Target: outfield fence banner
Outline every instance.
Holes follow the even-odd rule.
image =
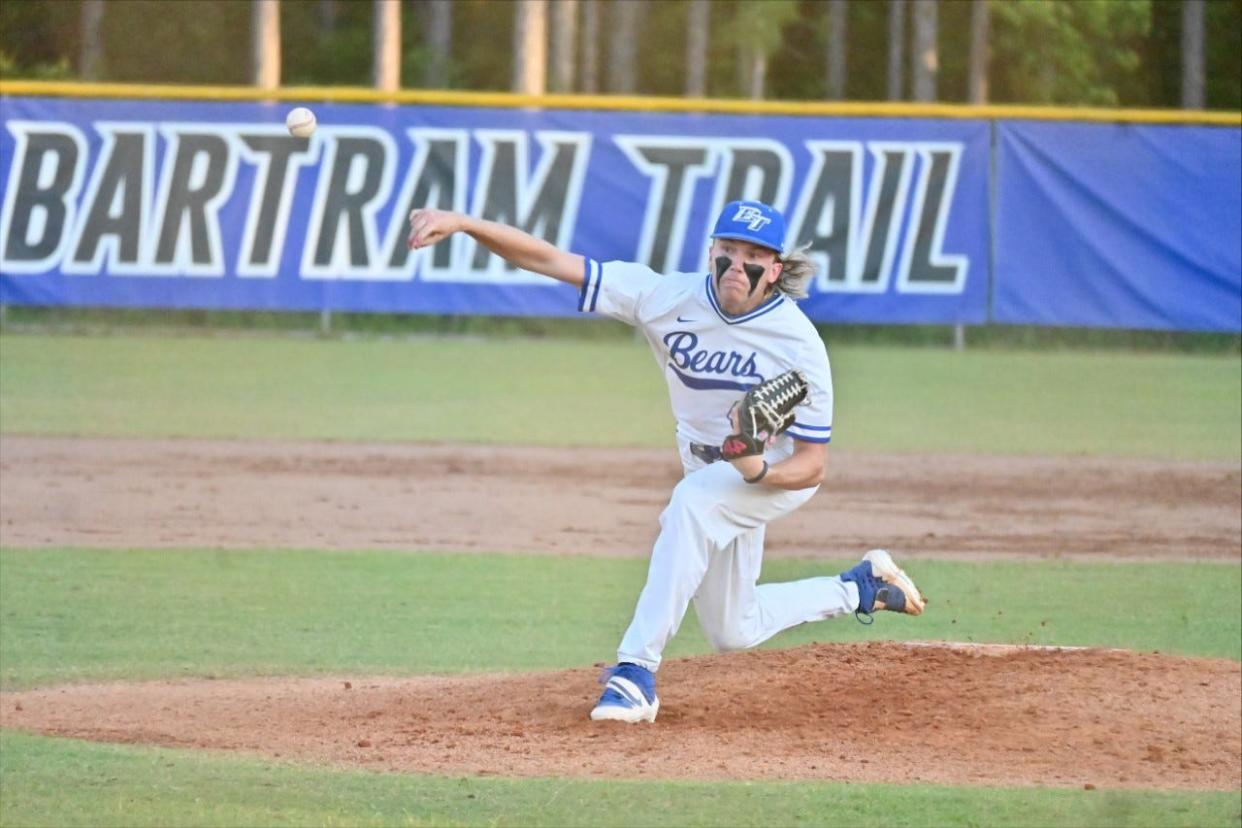
[[[762,198],[787,213],[791,242],[806,243],[821,268],[802,309],[819,322],[982,324],[990,321],[1236,330],[1242,322],[1224,319],[1238,295],[1238,128],[1011,123],[969,118],[822,117],[335,103],[312,104],[321,126],[309,140],[287,134],[282,117],[295,103],[103,99],[11,95],[0,98],[0,302],[11,304],[557,316],[578,312],[574,289],[510,267],[465,236],[411,254],[405,247],[406,215],[416,205],[449,208],[522,227],[560,247],[603,260],[641,261],[662,272],[703,270],[709,231],[722,204],[736,198]],[[1151,172],[1153,192],[1124,180],[1114,171],[1158,162],[1173,169]],[[1216,156],[1190,161],[1175,149],[1184,138]],[[1094,161],[1082,148],[1110,145],[1119,157]],[[1199,223],[1194,235],[1186,237],[1182,210]],[[1221,249],[1233,227],[1233,258]],[[1096,251],[1101,238],[1117,249]],[[1233,169],[1233,193],[1223,178]]]
[[[521,227],[561,247],[600,259],[641,261],[662,272],[706,268],[708,230],[722,204],[737,197],[762,198],[788,213],[792,238],[808,241],[823,268],[805,309],[817,319],[886,322],[984,322],[987,315],[987,177],[990,135],[987,122],[717,116],[331,104],[316,106],[320,127],[310,140],[289,137],[282,124],[288,104],[116,101],[12,97],[3,100],[3,201],[0,299],[12,303],[308,310],[317,309],[454,314],[572,315],[578,311],[574,291],[540,276],[515,271],[464,236],[412,255],[405,248],[406,216],[413,205],[452,208]]]
[[[1218,331],[1242,331],[1242,129],[1214,127],[1019,122],[998,123],[993,320],[1000,323]]]

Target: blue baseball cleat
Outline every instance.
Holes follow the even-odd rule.
[[[917,615],[922,613],[926,605],[926,600],[906,573],[895,564],[888,551],[881,549],[873,549],[865,554],[861,563],[840,574],[841,580],[855,582],[859,593],[859,604],[856,614],[860,620],[878,610],[885,610]]]
[[[654,722],[659,708],[659,701],[656,695],[654,673],[636,664],[622,662],[608,671],[604,692],[589,717],[595,721]]]

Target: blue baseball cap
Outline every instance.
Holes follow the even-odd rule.
[[[769,205],[760,201],[732,201],[724,207],[717,220],[711,237],[745,241],[774,250],[778,255],[783,253],[786,233],[785,220],[781,213]]]

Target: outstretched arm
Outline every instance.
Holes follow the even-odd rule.
[[[452,212],[433,209],[416,209],[409,214],[410,231],[407,241],[409,249],[414,250],[432,245],[457,232],[465,232],[487,249],[522,269],[541,274],[580,287],[584,279],[585,260],[583,256],[562,251],[549,243],[513,227]]]

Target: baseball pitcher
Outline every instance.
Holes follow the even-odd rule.
[[[409,248],[423,248],[460,231],[517,266],[579,287],[579,310],[617,318],[641,330],[663,370],[677,427],[677,440],[685,473],[660,518],[661,531],[652,551],[647,579],[592,719],[631,722],[654,722],[659,706],[654,680],[665,647],[677,631],[691,600],[709,642],[720,651],[753,647],[793,625],[856,613],[862,621],[878,610],[921,614],[926,600],[885,550],[871,550],[858,565],[838,575],[758,586],[766,525],[809,501],[823,480],[833,417],[833,392],[829,360],[823,341],[794,301],[803,298],[814,268],[801,250],[785,251],[785,218],[771,206],[751,200],[726,204],[712,232],[707,272],[659,274],[637,263],[599,261],[559,249],[515,228],[455,213],[426,209],[411,212]]]

